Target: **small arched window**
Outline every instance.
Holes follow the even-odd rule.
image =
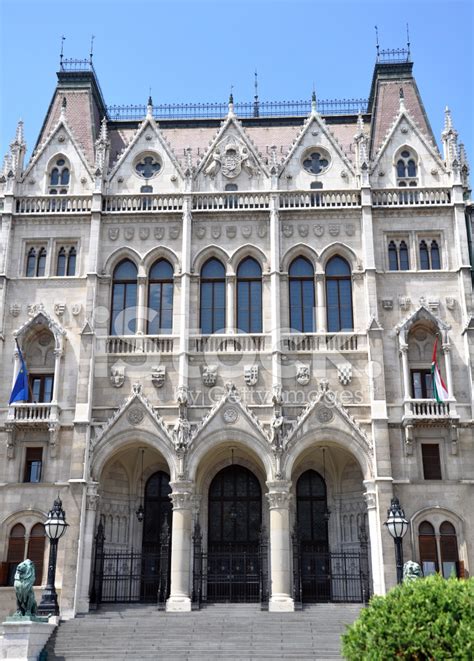
[[[312,264],[305,257],[297,257],[291,263],[289,269],[289,298],[290,328],[302,332],[315,332],[315,327],[314,315],[315,311],[314,272]]]
[[[66,273],[66,261],[67,263],[66,255],[66,251],[64,247],[61,247],[58,253],[57,262],[56,275],[59,276],[64,276]]]
[[[335,256],[328,261],[326,268],[326,291],[327,313],[327,322],[328,332],[348,331],[353,329],[352,291],[351,272],[350,266],[346,260],[339,256]]]
[[[34,562],[35,568],[35,585],[40,585],[42,581],[45,546],[45,531],[43,523],[37,523],[32,527],[30,534],[28,546],[28,558]]]
[[[410,186],[412,187],[417,185],[417,164],[414,152],[408,149],[403,149],[400,153],[396,163],[397,185],[403,187]]]
[[[171,333],[172,329],[173,305],[173,268],[167,260],[160,259],[151,266],[149,275],[148,298],[149,317],[148,320],[148,334]]]
[[[421,240],[419,244],[420,264],[420,269],[429,270],[437,270],[441,269],[440,251],[438,242],[436,240],[432,240],[429,242],[425,240]]]
[[[389,269],[392,271],[397,271],[399,268],[398,260],[397,247],[394,241],[390,241],[388,250],[389,256]]]
[[[430,262],[428,249],[426,241],[422,240],[419,245],[420,259],[420,268],[426,270],[430,269]]]
[[[445,521],[440,525],[440,546],[442,573],[444,578],[448,578],[452,575],[459,576],[459,562],[458,547],[456,531],[452,523]]]
[[[72,246],[69,250],[67,263],[67,267],[66,272],[68,276],[74,276],[76,272],[76,259],[77,255],[76,248]]]
[[[36,274],[36,259],[37,255],[36,251],[33,246],[29,251],[27,256],[26,277],[34,277]]]
[[[21,523],[17,523],[11,530],[9,540],[7,558],[7,585],[13,585],[14,581],[14,576],[17,565],[25,559],[25,528]]]
[[[114,271],[113,277],[111,321],[110,330],[111,335],[130,335],[136,332],[137,279],[137,267],[130,259],[125,259],[118,264]]]
[[[262,333],[262,276],[261,267],[255,259],[249,257],[240,262],[237,272],[237,329],[246,333]]]
[[[425,576],[436,573],[439,569],[438,557],[436,539],[434,528],[432,524],[427,521],[423,521],[419,526],[419,542],[420,562]]]
[[[434,270],[438,270],[441,268],[440,259],[440,253],[437,241],[434,239],[431,243],[430,249],[431,255],[431,268]]]
[[[402,240],[399,245],[399,260],[400,270],[409,270],[410,266],[409,265],[409,257],[408,248],[406,242]]]
[[[68,192],[68,188],[70,181],[70,169],[64,157],[60,156],[54,160],[52,169],[50,170],[49,181],[49,194],[54,195],[61,194],[65,194]]]
[[[202,334],[210,334],[222,331],[225,327],[226,292],[225,291],[225,269],[222,263],[216,258],[210,258],[203,266],[201,270],[200,299],[200,326]]]
[[[46,261],[46,250],[43,246],[39,251],[38,256],[36,271],[36,276],[41,277],[45,275]]]
[[[391,240],[388,245],[389,267],[389,271],[409,270],[409,256],[407,243],[403,240]]]

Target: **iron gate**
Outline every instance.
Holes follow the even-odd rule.
[[[140,602],[157,603],[159,607],[164,608],[166,600],[169,595],[170,547],[170,535],[167,520],[165,520],[161,531],[159,548],[140,552],[128,551],[111,551],[105,549],[105,539],[103,526],[101,521],[97,531],[93,580],[90,601],[98,607],[102,603],[125,603]]]
[[[218,546],[214,545],[212,550],[202,551],[202,537],[199,525],[197,523],[193,537],[193,605],[198,609],[203,602],[211,602],[224,603],[230,602],[239,603],[260,603],[262,608],[266,608],[268,601],[268,544],[266,534],[264,530],[260,533],[260,541],[256,544],[222,544]]]
[[[296,535],[293,535],[293,564],[294,596],[295,604],[300,606],[305,602],[367,602],[370,596],[368,554],[367,549],[362,543],[360,552],[321,552],[314,543],[300,543]]]

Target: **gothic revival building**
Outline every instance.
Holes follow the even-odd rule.
[[[107,108],[91,63],[65,60],[35,148],[26,164],[22,122],[5,160],[1,185],[0,304],[0,555],[2,584],[9,586],[16,564],[27,556],[35,561],[39,585],[46,580],[44,517],[59,492],[70,528],[59,544],[57,583],[63,616],[73,616],[100,602],[159,600],[168,610],[187,610],[203,601],[268,601],[270,610],[291,610],[302,601],[363,601],[369,593],[383,593],[396,582],[394,544],[384,525],[392,497],[398,497],[410,526],[403,540],[404,557],[421,563],[425,572],[465,575],[474,568],[473,332],[471,271],[465,212],[469,196],[467,161],[447,108],[440,153],[406,56],[382,51],[375,67],[368,101],[355,102],[264,103],[186,106]],[[20,349],[29,377],[28,401],[7,403],[20,366]],[[436,398],[431,369],[434,342],[447,396]],[[0,595],[4,605],[13,589],[3,586]]]

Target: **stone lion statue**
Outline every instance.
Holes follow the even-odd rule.
[[[403,570],[403,582],[407,582],[419,579],[423,577],[423,573],[421,567],[417,562],[412,561],[408,561],[404,563]]]
[[[17,566],[14,578],[14,585],[16,593],[17,607],[16,615],[27,616],[35,616],[37,609],[37,605],[34,593],[33,586],[35,582],[35,569],[34,564],[31,560],[27,559]]]

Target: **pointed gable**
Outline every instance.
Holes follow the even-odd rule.
[[[258,182],[269,177],[269,171],[255,145],[231,109],[228,115],[210,143],[207,152],[200,161],[197,167],[195,178],[198,190],[211,190],[224,191],[227,184],[234,184],[241,190],[251,190],[257,187]]]
[[[140,125],[128,144],[118,155],[117,159],[112,168],[110,175],[110,192],[131,193],[140,192],[140,188],[145,185],[151,186],[154,192],[164,191],[169,192],[175,186],[177,190],[182,188],[184,180],[184,171],[173,150],[161,131],[158,124],[149,113]],[[136,169],[137,163],[148,157],[152,158],[152,164],[156,169],[156,174],[148,179],[139,175]]]
[[[331,189],[337,189],[353,187],[355,183],[355,173],[353,164],[324,120],[314,109],[305,122],[299,134],[295,139],[281,166],[280,175],[280,180],[286,183],[287,180],[291,181],[291,188],[302,190],[310,189],[312,183],[316,181],[321,183],[324,188]],[[319,159],[323,166],[325,161],[329,164],[323,167],[320,173],[313,173],[307,170],[304,163],[312,159]]]

